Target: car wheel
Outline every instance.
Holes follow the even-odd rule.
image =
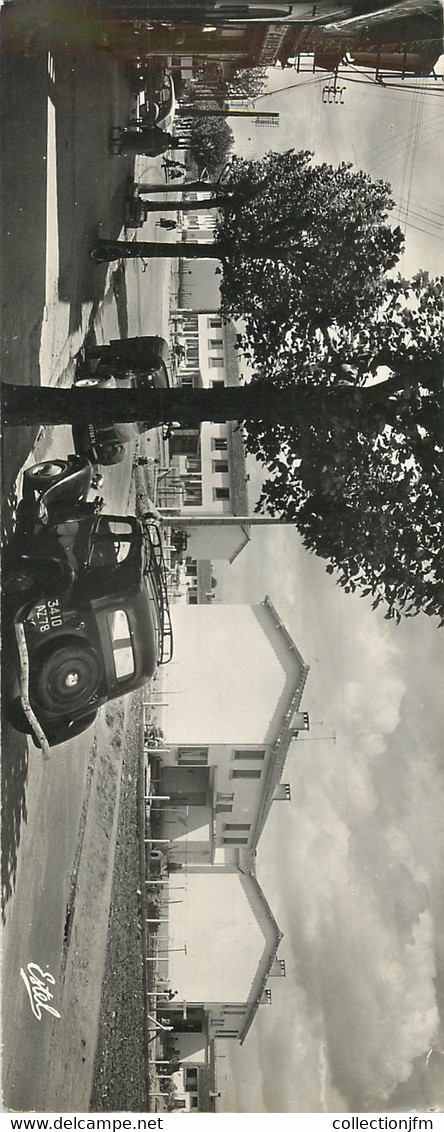
[[[69,462],[62,460],[55,460],[39,463],[26,470],[25,475],[26,479],[38,490],[45,490],[51,486],[64,476],[69,469]]]
[[[2,587],[4,595],[8,597],[14,596],[25,595],[33,591],[35,584],[35,578],[30,566],[17,564],[9,567],[5,573],[2,582]]]
[[[47,559],[31,558],[25,554],[9,556],[6,553],[3,572],[2,587],[4,594],[9,597],[17,596],[32,597],[34,590],[36,595],[44,589],[58,593],[68,585],[71,579],[60,563]]]
[[[76,642],[70,647],[62,646],[54,649],[44,660],[36,677],[33,695],[50,711],[64,711],[86,705],[97,690],[101,673],[99,659],[94,649]]]

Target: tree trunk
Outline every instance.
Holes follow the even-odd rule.
[[[259,384],[227,388],[223,386],[210,389],[193,389],[182,387],[166,389],[102,390],[97,387],[74,388],[25,387],[2,383],[3,423],[11,425],[44,424],[48,425],[89,423],[106,426],[117,423],[146,421],[151,428],[177,421],[185,427],[198,427],[203,421],[224,422],[233,420],[254,419],[283,424],[303,412],[314,399],[312,390],[292,388],[284,390],[272,390]]]
[[[236,110],[212,108],[208,108],[180,105],[176,108],[176,116],[193,117],[218,117],[255,118],[279,119],[279,112],[267,111]]]
[[[267,260],[273,262],[286,262],[291,252],[286,246],[280,248],[262,241],[258,243],[246,241],[234,248],[231,242],[215,241],[204,242],[180,241],[175,242],[149,241],[132,242],[128,241],[98,239],[91,253],[92,259],[99,264],[122,258],[167,258],[212,259],[220,260],[229,259],[235,251],[239,252],[241,246],[243,256],[256,260]]]
[[[328,400],[333,413],[358,412],[374,404],[383,415],[388,406],[388,396],[401,386],[401,376],[373,386],[352,388],[334,385],[320,389],[314,386],[289,386],[281,390],[260,382],[238,387],[216,387],[209,389],[182,387],[164,389],[104,390],[96,387],[72,388],[26,387],[2,383],[3,422],[8,425],[48,425],[90,423],[104,426],[126,422],[147,422],[147,427],[152,428],[177,421],[184,427],[197,427],[204,422],[252,421],[289,426],[316,419],[321,395],[324,403]],[[402,380],[405,389],[422,379],[417,366],[404,367]],[[426,368],[421,384],[426,384]]]
[[[222,244],[217,246],[213,241],[206,243],[180,241],[176,242],[153,242],[143,241],[137,242],[99,239],[91,253],[93,260],[98,263],[103,263],[122,258],[179,258],[202,259],[220,259],[224,253]],[[225,254],[229,254],[227,248]]]
[[[217,183],[199,180],[195,181],[181,181],[174,184],[150,184],[149,182],[133,183],[133,189],[139,191],[139,195],[167,193],[172,193],[203,192],[210,191],[214,192],[218,187]]]
[[[222,195],[218,197],[214,196],[212,200],[203,199],[179,201],[155,202],[145,201],[145,206],[148,212],[171,212],[178,211],[183,212],[194,211],[198,208],[200,211],[221,208],[226,202],[226,197]]]

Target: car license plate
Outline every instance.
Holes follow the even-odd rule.
[[[44,633],[62,626],[63,621],[58,599],[48,599],[48,602],[37,604],[34,608],[33,617],[32,619],[40,632]]]

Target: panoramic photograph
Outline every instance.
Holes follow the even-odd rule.
[[[294,0],[4,0],[0,4],[2,325],[2,732],[1,759],[2,989],[2,1108],[4,1113],[126,1113],[162,1119],[164,1114],[389,1114],[441,1114],[444,1110],[444,707],[443,422],[444,326],[444,10],[441,0]]]

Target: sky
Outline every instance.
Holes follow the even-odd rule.
[[[279,955],[286,960],[286,978],[272,980],[273,1005],[261,1007],[243,1048],[232,1042],[218,1042],[218,1084],[221,1110],[235,1112],[282,1112],[444,1110],[444,1013],[443,894],[444,712],[442,692],[444,638],[436,623],[423,615],[394,626],[365,599],[343,593],[318,559],[307,552],[293,527],[253,528],[251,542],[231,566],[215,564],[219,599],[232,602],[260,602],[268,593],[310,669],[302,706],[310,714],[311,730],[291,746],[283,778],[291,784],[291,803],[275,802],[258,849],[257,874],[284,936]],[[280,110],[280,129],[257,127],[248,120],[234,124],[237,152],[258,157],[268,149],[312,148],[318,160],[347,161],[391,182],[407,246],[399,269],[409,276],[422,267],[434,274],[444,273],[443,212],[444,148],[439,141],[444,96],[367,88],[345,82],[344,106],[323,105],[323,81],[301,85],[291,71],[272,71],[273,88],[297,83],[296,88],[256,102],[256,108]],[[262,472],[257,462],[248,459],[251,510],[259,494]]]

